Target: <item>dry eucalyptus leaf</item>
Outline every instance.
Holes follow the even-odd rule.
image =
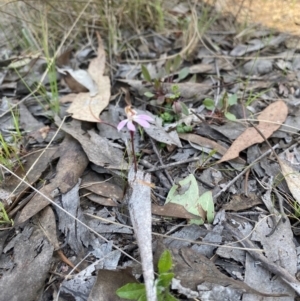
[[[286,120],[288,112],[288,108],[284,101],[280,100],[271,104],[261,112],[257,119],[259,123],[257,127],[267,140],[277,129],[279,129],[283,122]],[[249,127],[236,139],[218,163],[231,160],[237,158],[242,150],[246,149],[250,146],[257,143],[263,143],[264,139],[257,131],[254,127]],[[239,126],[238,124],[235,126]]]
[[[85,70],[80,69],[78,70],[74,70],[70,68],[58,68],[58,71],[64,74],[68,74],[69,76],[70,77],[65,77],[65,80],[69,87],[73,92],[75,92],[79,90],[81,92],[85,92],[87,89],[90,93],[91,98],[92,97],[96,95],[98,93],[98,89],[97,85],[89,73]],[[81,90],[84,89],[83,91]]]
[[[265,256],[276,265],[280,261],[280,266],[293,275],[297,272],[297,258],[295,245],[293,241],[293,233],[291,229],[291,225],[288,219],[283,224],[283,222],[277,225],[274,225],[271,218],[261,217],[258,222],[251,237],[251,241],[257,241],[262,246]],[[245,274],[245,282],[252,287],[254,287],[258,290],[270,293],[280,293],[289,295],[289,297],[281,298],[274,298],[271,300],[281,300],[290,301],[294,300],[295,294],[292,288],[285,283],[278,277],[272,277],[273,274],[262,266],[261,265],[255,266],[253,258],[247,254]],[[257,296],[251,296],[251,298],[246,298],[247,301],[269,300],[269,298],[260,298]],[[276,226],[276,230],[271,236],[267,236],[270,232],[270,228]],[[279,217],[277,217],[278,222]]]
[[[79,143],[74,139],[70,136],[68,134],[60,147],[60,151],[61,155],[57,165],[55,178],[52,179],[50,183],[44,186],[40,190],[40,192],[50,198],[52,194],[55,189],[59,188],[61,193],[66,193],[74,187],[81,176],[85,169],[88,164],[88,159]],[[35,194],[33,198],[29,202],[23,209],[19,217],[15,222],[18,223],[22,223],[26,221],[48,205],[50,203],[43,196],[39,194]]]
[[[10,301],[21,301],[36,300],[39,293],[44,288],[46,279],[49,277],[49,271],[52,264],[54,248],[38,225],[38,221],[36,220],[32,224],[28,224],[23,230],[15,244],[11,259],[13,262],[13,268],[9,270],[2,269],[2,272],[0,284],[0,300],[3,301],[9,300]]]
[[[119,301],[126,300],[121,298],[116,295],[116,290],[128,283],[138,283],[135,278],[132,274],[129,268],[122,270],[98,270],[97,275],[97,279],[95,283],[89,296],[88,301],[106,301],[110,300]]]
[[[285,162],[281,159],[279,159],[279,163],[282,171],[282,173],[286,181],[290,191],[293,196],[298,203],[300,204],[300,173],[296,171]]]
[[[68,113],[71,113],[73,118],[76,119],[93,122],[98,122],[100,113],[105,109],[109,102],[110,96],[110,92],[111,86],[109,77],[103,75],[105,67],[105,53],[102,40],[99,34],[97,34],[98,40],[98,52],[97,57],[92,60],[89,65],[88,72],[90,76],[97,86],[98,93],[96,94],[95,89],[92,90],[92,96],[88,93],[81,93],[77,94],[69,109],[68,108]]]
[[[147,128],[144,128],[145,132],[152,138],[157,141],[164,143],[168,145],[175,145],[178,147],[182,147],[180,139],[179,139],[177,131],[175,130],[168,132],[161,126],[157,123],[155,124],[151,124],[151,126]]]
[[[227,211],[232,211],[236,212],[248,209],[258,205],[261,205],[262,203],[261,199],[255,194],[253,193],[251,193],[247,195],[249,196],[245,196],[242,194],[233,195],[231,196],[231,200],[223,205],[222,208],[223,209]]]
[[[163,206],[155,205],[157,204],[152,204],[151,211],[152,209],[152,214],[171,217],[189,219],[196,219],[199,217],[189,212],[182,206],[178,204],[170,203],[168,203]]]
[[[16,172],[17,175],[23,178],[26,175],[26,180],[30,183],[34,183],[40,178],[42,174],[46,169],[51,161],[56,159],[59,157],[59,153],[56,147],[54,147],[46,150],[40,159],[36,162],[41,153],[37,152],[34,152],[26,157],[26,162],[22,166],[22,168],[19,168]],[[28,187],[25,183],[21,183],[20,180],[15,177],[9,177],[5,182],[5,189],[9,192],[14,191],[14,195],[18,195],[21,192]],[[34,168],[31,167],[34,166]]]
[[[83,254],[84,250],[83,245],[88,246],[90,238],[89,231],[88,229],[61,210],[55,207],[59,222],[58,226],[61,232],[65,234],[66,238],[68,235],[68,244],[73,251],[78,255]],[[80,180],[69,192],[62,194],[60,199],[56,201],[59,205],[82,222],[86,223],[85,217],[81,209],[80,204],[79,188]]]
[[[179,134],[179,138],[185,140],[199,145],[203,147],[212,149],[217,151],[217,153],[223,155],[226,153],[227,149],[223,146],[219,144],[214,141],[196,134],[189,134],[181,133],[183,134]]]
[[[231,56],[242,56],[247,53],[251,52],[256,51],[265,47],[265,45],[261,40],[257,39],[253,39],[248,42],[248,45],[242,44],[237,45],[230,53]]]
[[[73,120],[69,124],[65,124],[61,127],[63,131],[67,132],[69,134],[77,140],[78,140],[89,159],[92,162],[98,166],[101,166],[107,168],[121,170],[128,170],[128,164],[125,160],[123,151],[114,147],[110,144],[109,140],[98,135],[95,131],[91,130],[86,133],[85,131],[81,129],[81,122],[77,120]],[[56,125],[61,123],[60,119],[56,115],[55,119]]]
[[[81,187],[103,197],[110,198],[117,200],[121,200],[123,196],[123,190],[117,185],[105,179],[95,172],[90,171],[92,172],[90,172],[83,176]]]
[[[179,250],[171,249],[175,266],[174,271],[177,279],[181,280],[181,284],[185,287],[195,290],[198,285],[204,282],[212,283],[212,284],[225,286],[231,289],[236,289],[246,293],[257,294],[255,295],[269,297],[286,296],[286,294],[271,294],[258,291],[245,283],[241,281],[239,281],[227,276],[221,272],[219,270],[216,266],[213,261],[209,260],[208,258],[197,252],[191,248],[184,247]]]

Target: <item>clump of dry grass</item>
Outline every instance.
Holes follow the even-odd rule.
[[[5,47],[23,52],[27,50],[28,52],[37,51],[42,52],[47,56],[55,53],[62,40],[65,40],[64,47],[71,46],[77,48],[90,42],[95,31],[99,31],[108,46],[110,54],[119,55],[125,40],[130,40],[131,46],[135,47],[134,40],[139,40],[146,31],[158,34],[166,34],[181,31],[183,38],[183,48],[191,44],[193,49],[199,40],[196,36],[195,32],[203,29],[203,24],[211,24],[211,20],[205,19],[210,17],[203,14],[205,10],[202,1],[187,2],[183,4],[191,8],[192,14],[183,17],[171,11],[174,7],[183,2],[178,0],[156,0],[152,1],[140,0],[96,0],[84,1],[76,0],[72,1],[36,0],[27,0],[23,1],[8,1],[0,6],[2,17],[0,21],[0,29],[4,35]],[[72,27],[71,35],[66,36]],[[44,52],[46,48],[48,53]]]
[[[164,21],[166,17],[164,14],[163,0],[148,1],[144,0],[133,0],[111,1],[107,0],[79,1],[63,1],[43,0],[28,1],[13,1],[5,3],[1,7],[2,13],[1,24],[2,30],[10,47],[14,48],[18,47],[28,49],[40,50],[44,48],[43,44],[46,36],[48,45],[50,49],[54,50],[74,23],[81,13],[81,16],[67,40],[67,44],[74,44],[82,42],[83,37],[87,39],[92,31],[99,31],[105,39],[110,39],[112,45],[120,42],[122,35],[126,31],[138,34],[150,28],[157,31],[164,30]]]

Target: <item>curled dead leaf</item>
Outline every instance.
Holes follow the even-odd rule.
[[[98,42],[98,50],[97,57],[92,60],[89,65],[88,72],[91,78],[96,84],[98,93],[92,93],[92,97],[90,93],[80,93],[76,95],[68,111],[74,119],[82,120],[92,122],[99,122],[99,116],[101,112],[105,109],[109,102],[111,86],[109,77],[103,75],[105,67],[105,53],[102,40],[99,34],[97,34]]]
[[[271,104],[261,112],[257,119],[259,123],[257,127],[267,140],[282,124],[286,120],[288,112],[288,108],[284,101],[280,100]],[[237,158],[242,150],[247,149],[248,147],[257,143],[261,143],[265,140],[258,132],[254,127],[249,127],[235,140],[231,146],[224,155],[218,162],[219,163]]]

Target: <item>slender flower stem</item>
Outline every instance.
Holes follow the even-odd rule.
[[[137,163],[135,151],[134,146],[134,131],[130,131],[131,141],[132,148],[133,160],[134,164],[135,172],[137,172]]]

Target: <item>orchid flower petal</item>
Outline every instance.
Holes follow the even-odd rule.
[[[147,115],[143,114],[139,115],[138,115],[133,119],[139,119],[142,120],[140,119],[147,121],[153,121],[155,120],[151,117]]]
[[[124,119],[126,120],[123,120],[118,124],[117,129],[119,131],[128,123],[128,119]]]
[[[135,131],[136,129],[132,121],[130,119],[127,124],[127,128],[131,131]]]
[[[151,127],[150,126],[150,125],[147,121],[142,119],[136,118],[135,121],[137,123],[141,126],[145,128]]]

